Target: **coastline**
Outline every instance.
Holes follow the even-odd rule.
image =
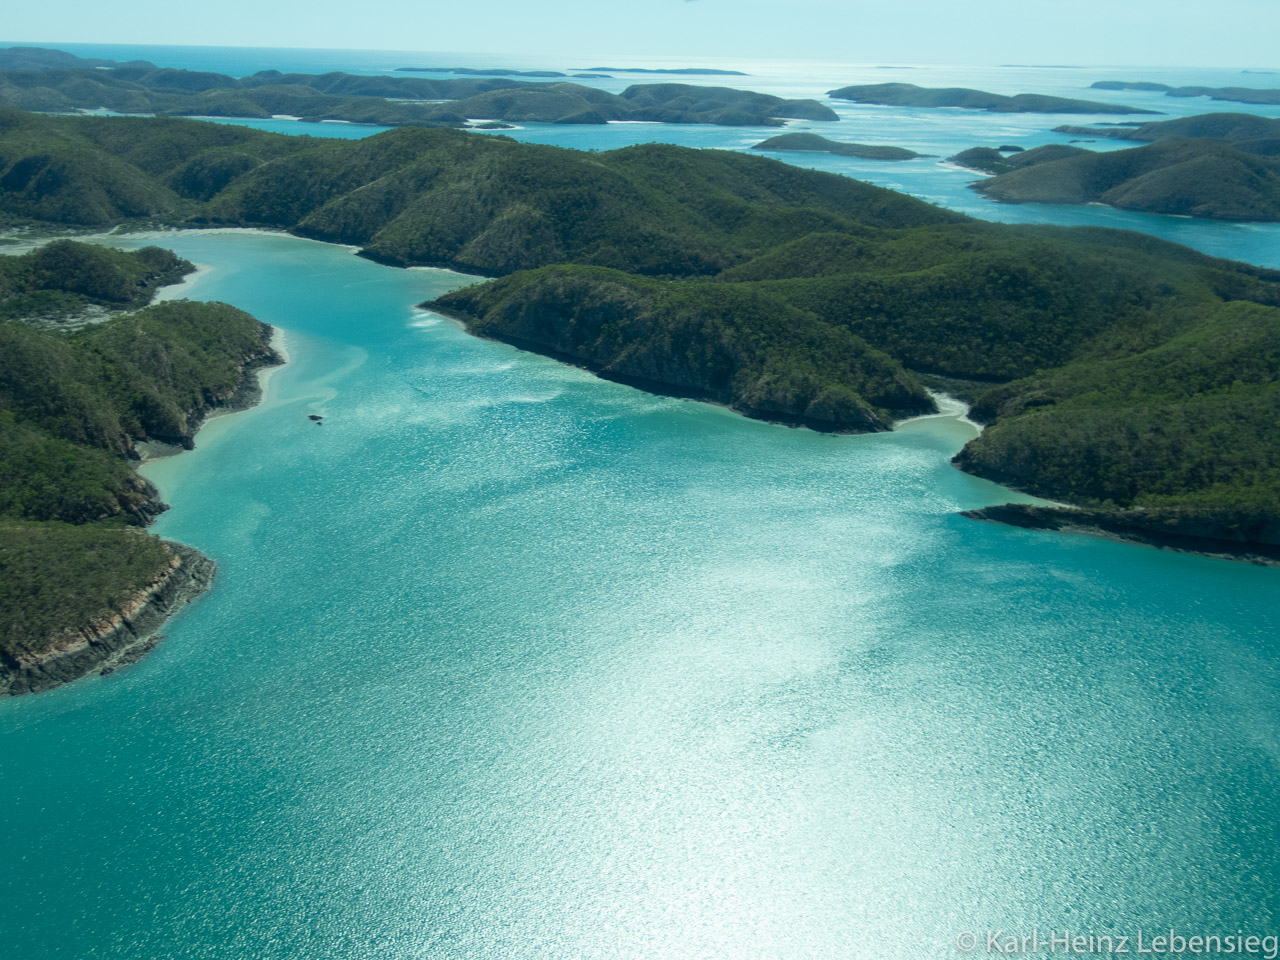
[[[969,471],[955,463],[962,472],[996,482],[1014,492],[1036,497],[1040,504],[1005,503],[959,513],[966,518],[1019,527],[1085,535],[1219,559],[1280,567],[1280,547],[1257,541],[1227,539],[1213,535],[1212,520],[1190,518],[1194,531],[1183,531],[1166,524],[1161,530],[1143,522],[1139,512],[1113,516],[1068,503],[1053,501],[1020,489],[1004,480]],[[601,379],[619,383],[657,395],[706,402],[729,409],[748,418],[794,428],[808,428],[825,434],[854,434],[879,431],[834,428],[798,418],[789,421],[772,414],[745,409],[715,397],[653,381],[607,372],[580,358],[522,340],[477,332],[471,325],[469,315],[431,303],[418,306],[454,322],[472,336],[500,342],[586,370]],[[936,390],[928,389],[937,411],[895,421],[888,430],[893,431],[913,423],[931,419],[951,419],[981,433],[984,426],[968,417],[969,403]]]
[[[270,379],[275,372],[290,362],[291,357],[287,348],[285,332],[282,328],[264,324],[271,331],[267,345],[270,354],[259,361],[248,363],[243,370],[240,384],[226,400],[206,409],[200,414],[195,435],[210,421],[246,411],[260,404],[265,396]],[[174,444],[169,444],[158,441],[144,440],[135,445],[140,456],[140,465],[182,453],[187,448]]]
[[[466,333],[479,339],[503,343],[528,353],[547,357],[561,363],[587,371],[600,380],[622,384],[655,396],[697,401],[724,408],[752,420],[793,428],[806,428],[818,433],[834,435],[854,435],[892,431],[905,420],[866,425],[825,421],[740,405],[727,397],[693,387],[686,387],[664,381],[607,370],[588,359],[563,352],[536,342],[517,337],[501,336],[477,331],[471,322],[474,318],[462,312],[443,307],[434,302],[416,305],[418,309],[433,313],[455,323]],[[937,411],[922,416],[947,415]]]
[[[1196,530],[1180,531],[1175,523],[1156,528],[1157,518],[1144,519],[1140,510],[1109,513],[1066,504],[1045,506],[1029,504],[1007,503],[973,510],[961,511],[960,515],[969,519],[1049,532],[1091,536],[1097,538],[1217,559],[1248,563],[1263,566],[1280,567],[1280,546],[1260,541],[1234,540],[1212,535],[1215,531],[1205,526],[1212,521],[1188,521]]]
[[[80,629],[65,631],[47,651],[28,659],[16,659],[13,664],[0,664],[0,697],[42,692],[89,675],[105,675],[140,659],[164,638],[158,631],[174,614],[203,594],[211,585],[216,569],[214,562],[195,548],[169,541],[162,541],[171,559],[166,569],[118,609],[96,619]]]
[[[197,263],[194,270],[183,277],[179,282],[162,287],[156,291],[151,302],[156,303],[180,299],[185,299],[197,283],[212,272],[213,268],[207,265]]]
[[[1143,525],[1137,517],[1110,517],[1073,504],[1045,500],[1003,479],[964,469],[953,461],[959,470],[1044,501],[1045,507],[1009,503],[961,512],[967,518],[1055,532],[1068,532],[1189,553],[1212,558],[1267,565],[1280,565],[1280,548],[1259,541],[1237,541],[1193,533],[1174,532]],[[981,432],[983,425],[939,402],[939,391],[927,390],[935,402],[936,411],[889,422],[881,430],[839,425],[745,408],[708,393],[646,379],[605,371],[589,361],[530,341],[476,332],[469,315],[430,303],[415,306],[455,322],[471,336],[502,343],[585,370],[603,380],[620,383],[659,396],[694,400],[719,406],[754,420],[837,435],[892,431],[919,419],[952,418]],[[452,264],[408,264],[369,254],[358,245],[300,234],[284,229],[220,224],[205,226],[175,223],[132,230],[123,224],[97,236],[121,235],[148,236],[162,241],[166,233],[178,232],[279,235],[344,248],[357,256],[398,269],[439,269],[484,281],[491,277],[465,271]],[[274,363],[261,372],[266,375],[256,384],[245,382],[228,401],[206,410],[200,423],[247,409],[259,402]],[[144,463],[183,451],[178,445],[138,444]],[[175,288],[181,289],[197,282],[207,271],[200,265]],[[272,345],[282,364],[287,362],[287,354],[273,332]],[[971,174],[977,172],[945,160],[939,163]],[[1191,523],[1212,524],[1212,520],[1191,518]],[[940,394],[956,404],[965,402]]]
[[[160,540],[170,558],[168,566],[117,609],[105,611],[80,628],[68,628],[54,638],[48,649],[29,657],[0,658],[0,698],[45,691],[88,675],[106,675],[141,659],[164,638],[159,631],[170,618],[211,588],[216,571],[216,563],[194,547],[172,541]],[[290,361],[282,328],[264,324],[265,334],[262,353],[243,364],[239,385],[229,395],[189,414],[196,422],[193,437],[212,419],[252,409],[263,400],[272,373]],[[184,452],[184,446],[142,440],[135,445],[140,457],[134,466]],[[151,519],[167,508],[155,494],[156,507]]]
[[[973,420],[968,416],[972,406],[965,401],[943,391],[927,387],[926,391],[933,400],[938,412],[915,415],[895,421],[892,427],[895,431],[910,424],[933,419],[950,419],[971,427],[977,435],[984,429],[983,425]]]

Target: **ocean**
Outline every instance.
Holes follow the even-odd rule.
[[[989,953],[987,934],[1057,936],[1268,936],[1280,932],[1280,571],[1101,540],[972,523],[957,511],[1022,497],[949,465],[976,428],[956,415],[913,420],[890,434],[835,437],[749,420],[716,406],[648,394],[466,332],[413,305],[474,280],[445,270],[385,268],[333,246],[264,232],[216,231],[111,236],[121,247],[159,243],[208,268],[179,294],[234,303],[284,330],[291,363],[271,373],[263,405],[209,422],[192,451],[143,468],[172,505],[153,530],[206,551],[220,566],[214,589],[167,626],[165,641],[134,667],[0,705],[1,943],[20,958],[281,958],[885,960]],[[1280,266],[1277,225],[1210,223],[1089,208],[992,205],[964,185],[975,177],[939,161],[962,146],[1061,142],[1049,128],[1078,118],[843,106],[841,123],[789,126],[939,155],[895,165],[816,155],[788,160],[871,180],[992,220],[1125,226],[1261,265]],[[1155,94],[1082,92],[1096,78],[1264,84],[1229,71],[919,67],[911,82],[1087,96],[1188,113],[1209,108]],[[450,63],[440,55],[67,46],[72,52],[242,74],[265,68],[365,72]],[[508,135],[587,150],[652,140],[743,150],[771,133],[755,129],[616,124],[598,128],[526,125]],[[708,63],[752,74],[704,81],[801,97],[891,73],[880,65]],[[453,65],[562,69],[566,65],[453,55]]]

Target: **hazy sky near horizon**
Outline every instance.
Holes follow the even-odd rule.
[[[880,0],[655,0],[642,5],[609,0],[473,0],[463,3],[375,0],[359,5],[329,1],[263,3],[258,0],[221,0],[217,4],[177,5],[170,0],[132,0],[122,5],[75,0],[69,3],[14,5],[0,28],[9,42],[170,44],[522,53],[593,58],[607,54],[681,57],[701,61],[715,57],[770,57],[874,62],[1182,65],[1280,69],[1275,39],[1280,30],[1280,0],[1218,0],[1210,6],[1184,0],[905,0],[896,6]]]

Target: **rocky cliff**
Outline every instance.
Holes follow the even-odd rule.
[[[105,612],[78,630],[68,630],[49,638],[44,649],[38,652],[0,650],[0,696],[42,691],[91,673],[108,673],[120,665],[135,661],[159,641],[156,632],[165,620],[205,591],[211,583],[215,569],[214,562],[190,547],[170,543],[165,545],[171,559],[159,575],[117,609]]]

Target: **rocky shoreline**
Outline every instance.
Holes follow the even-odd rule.
[[[50,649],[38,656],[0,660],[0,696],[12,696],[43,691],[87,675],[109,673],[118,667],[137,661],[163,638],[156,633],[167,619],[210,587],[216,568],[212,560],[188,546],[166,541],[165,545],[172,558],[163,572],[116,611],[95,619],[78,631],[67,631],[55,639]]]
[[[1239,532],[1220,527],[1198,518],[1175,519],[1166,522],[1137,510],[1107,512],[1082,508],[1056,507],[1010,503],[975,510],[963,511],[961,515],[973,519],[1038,530],[1084,534],[1220,559],[1226,559],[1270,566],[1280,566],[1280,541],[1280,531],[1260,531],[1259,536],[1268,539],[1245,539]]]

